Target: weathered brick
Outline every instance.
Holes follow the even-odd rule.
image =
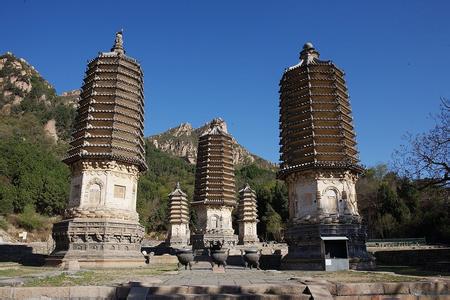
[[[268,288],[268,285],[266,284],[253,284],[251,285],[242,285],[241,288],[241,292],[245,294],[265,294]]]
[[[150,291],[149,294],[187,294],[188,292],[188,286],[158,286],[156,287],[150,287]]]
[[[116,288],[114,287],[100,286],[75,286],[69,288],[70,297],[73,298],[77,297],[80,298],[95,298],[110,299],[114,299],[116,294]]]
[[[69,287],[15,287],[13,290],[13,298],[16,299],[42,298],[46,297],[51,298],[70,298]]]
[[[13,293],[13,287],[0,287],[0,299],[12,299]]]
[[[409,289],[409,283],[404,283],[398,282],[400,283],[383,283],[384,293],[384,294],[388,295],[395,294],[409,294],[410,290]]]
[[[383,284],[379,283],[346,283],[344,284],[338,284],[337,287],[337,291],[336,291],[338,296],[344,296],[357,295],[355,296],[364,295],[380,295],[384,294]]]
[[[416,295],[430,295],[437,294],[438,286],[436,282],[414,282],[409,284],[410,288],[410,293]]]

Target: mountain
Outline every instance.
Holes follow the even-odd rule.
[[[0,114],[3,118],[8,119],[35,118],[39,126],[43,128],[45,133],[49,137],[55,142],[59,139],[67,140],[70,136],[70,133],[75,115],[75,109],[77,98],[74,92],[58,96],[53,86],[41,76],[37,70],[24,59],[15,57],[10,51],[5,54],[0,56]]]
[[[162,133],[148,137],[147,140],[158,149],[175,156],[183,158],[192,164],[195,164],[197,155],[198,138],[209,128],[212,121],[211,121],[198,128],[193,128],[191,124],[187,123],[183,123]],[[234,162],[237,167],[253,164],[265,169],[276,170],[277,166],[273,163],[251,153],[242,146],[233,138],[234,157]],[[220,122],[222,127],[226,129],[228,124],[222,119],[218,119]]]

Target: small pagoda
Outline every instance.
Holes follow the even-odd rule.
[[[143,128],[144,112],[143,74],[138,62],[125,54],[122,32],[117,32],[113,48],[108,52],[103,52],[88,63],[71,141],[71,146],[64,161],[71,169],[70,197],[64,220],[54,224],[53,233],[56,247],[47,261],[54,264],[75,260],[82,266],[114,267],[140,265],[145,261],[140,251],[144,228],[140,225],[136,207],[137,185],[139,174],[147,169],[144,154]]]
[[[278,176],[286,182],[288,186],[290,224],[284,236],[289,246],[289,253],[286,257],[284,266],[288,268],[307,269],[325,269],[324,258],[347,256],[352,269],[370,267],[371,262],[366,251],[365,241],[366,233],[358,212],[355,186],[358,176],[363,170],[359,163],[354,127],[348,92],[344,78],[344,72],[331,61],[319,60],[319,53],[311,43],[306,43],[301,51],[299,63],[285,70],[280,83],[280,142],[281,164]]]
[[[189,204],[187,199],[187,195],[181,190],[179,183],[177,183],[175,190],[169,194],[169,224],[170,224],[166,241],[166,245],[172,247],[177,248],[181,248],[185,247],[189,245],[190,237],[189,222],[190,218],[189,213]]]
[[[248,183],[244,188],[239,191],[239,202],[237,210],[238,210],[239,237],[239,244],[243,245],[254,244],[259,242],[257,234],[257,223],[259,222],[257,212],[257,203],[255,191],[251,189]]]
[[[231,247],[237,244],[237,237],[234,233],[232,225],[232,211],[236,205],[234,169],[233,158],[232,137],[227,131],[225,123],[220,119],[214,119],[210,124],[210,126],[199,139],[195,178],[195,186],[192,206],[196,213],[197,217],[197,226],[196,231],[191,239],[195,248],[205,248],[209,247],[213,244],[218,244]]]

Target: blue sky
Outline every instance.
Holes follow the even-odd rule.
[[[145,135],[158,133],[183,122],[189,122],[197,127],[215,117],[221,116],[227,121],[230,133],[249,150],[269,160],[278,161],[278,84],[285,67],[298,63],[298,54],[305,41],[311,41],[324,59],[331,59],[345,71],[353,110],[361,160],[367,166],[389,161],[392,151],[400,145],[402,136],[408,131],[413,133],[425,131],[433,125],[428,114],[437,111],[441,97],[450,97],[450,1],[330,1],[83,1],[7,0],[2,2],[0,12],[3,28],[0,40],[0,53],[9,51],[29,61],[59,92],[80,88],[87,60],[111,48],[115,31],[124,28],[124,41],[127,54],[141,61],[145,76],[146,118]]]

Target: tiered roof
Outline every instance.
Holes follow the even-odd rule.
[[[283,177],[298,170],[321,168],[337,168],[351,169],[357,172],[361,171],[355,137],[352,114],[346,84],[344,78],[344,72],[330,61],[319,60],[319,54],[311,43],[306,43],[300,54],[300,63],[287,69],[280,82],[280,127],[281,163],[279,176]]]
[[[169,223],[174,224],[189,224],[189,206],[187,196],[181,189],[179,183],[177,183],[175,190],[169,194]]]
[[[137,61],[125,55],[122,39],[122,32],[118,32],[111,52],[104,52],[88,63],[81,94],[72,139],[70,143],[72,147],[68,150],[68,154],[64,161],[69,165],[81,159],[114,160],[137,165],[141,171],[147,169],[144,154],[144,141],[143,137],[144,117],[143,73]]]
[[[196,169],[196,175],[193,205],[203,204],[216,205],[236,206],[235,193],[235,185],[232,142],[232,137],[227,133],[226,128],[220,128],[221,120],[217,119],[211,122],[211,126],[199,139]]]
[[[257,207],[257,203],[255,191],[251,189],[247,183],[246,186],[242,189],[239,192],[238,217],[238,222],[258,222]]]

